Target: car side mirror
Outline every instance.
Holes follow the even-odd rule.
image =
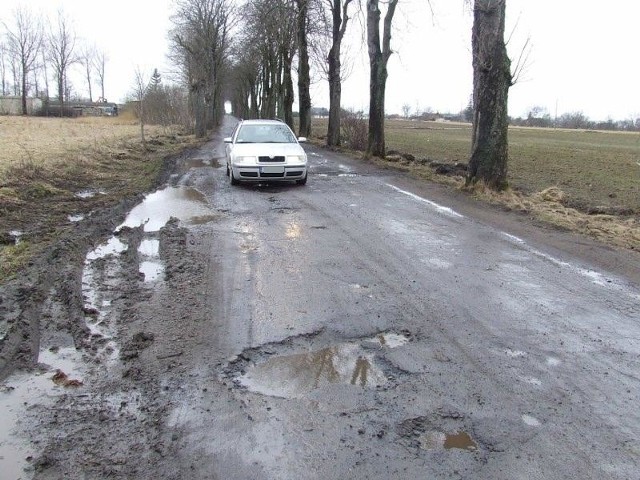
[[[303,143],[307,142],[307,138],[305,137],[298,137],[298,142]]]
[[[232,143],[232,137],[225,137],[223,141],[225,142],[223,143]]]

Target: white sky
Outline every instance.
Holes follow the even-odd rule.
[[[514,32],[508,47],[514,63],[528,37],[532,46],[527,68],[519,82],[510,89],[510,115],[523,116],[533,106],[542,106],[552,115],[582,110],[591,120],[620,119],[640,116],[640,63],[638,59],[638,33],[640,25],[640,3],[636,0],[507,0],[507,36]],[[469,100],[472,78],[470,43],[472,16],[463,0],[430,0],[435,16],[431,14],[427,0],[399,0],[391,46],[396,53],[390,59],[387,86],[387,113],[400,113],[403,104],[409,104],[413,110],[429,107],[435,111],[456,112],[464,108]],[[28,5],[34,12],[53,17],[60,6],[72,20],[78,36],[94,43],[108,54],[106,94],[110,101],[120,101],[132,90],[135,67],[139,67],[149,75],[156,67],[168,81],[171,68],[166,59],[172,0],[2,0],[0,19],[10,23],[12,9],[17,5]],[[350,35],[353,71],[343,86],[343,106],[347,108],[368,109],[368,65],[359,22],[354,19]],[[328,107],[327,82],[319,81],[312,88],[313,106]],[[78,91],[87,89],[79,79],[75,84]]]

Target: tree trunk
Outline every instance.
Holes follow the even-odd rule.
[[[475,0],[472,45],[474,78],[473,89],[473,117],[472,148],[466,182],[467,186],[481,182],[491,189],[503,191],[507,186],[508,136],[508,90],[512,83],[509,60],[504,40],[506,0]]]
[[[28,114],[27,101],[27,75],[28,71],[23,62],[22,68],[21,89],[21,94],[22,114],[26,116]]]
[[[331,4],[332,16],[332,45],[328,55],[328,75],[330,103],[329,110],[329,121],[327,135],[327,146],[339,146],[341,142],[340,139],[341,128],[340,124],[341,104],[341,45],[346,29],[349,18],[348,19],[347,10],[351,0],[344,0],[343,4],[341,0],[332,0]]]
[[[329,66],[329,99],[330,103],[329,114],[329,119],[327,135],[327,146],[340,146],[340,135],[341,87],[340,70],[340,46],[334,44],[329,54],[328,60]]]
[[[293,115],[294,89],[291,72],[292,66],[292,59],[291,55],[287,53],[283,60],[284,62],[282,86],[284,94],[283,95],[283,110],[285,123],[293,130],[295,130]]]
[[[311,133],[311,108],[310,85],[310,73],[308,49],[307,38],[307,26],[308,0],[296,0],[298,8],[297,28],[298,50],[298,86],[299,108],[299,136],[304,137],[309,137]]]
[[[381,47],[379,25],[381,13],[378,7],[378,0],[367,0],[367,38],[370,63],[370,92],[369,123],[367,157],[374,156],[383,158],[386,152],[385,145],[384,125],[385,113],[385,93],[387,74],[387,66],[388,60],[392,53],[390,45],[391,33],[391,25],[398,0],[390,0],[387,9],[384,19],[384,27]]]
[[[206,135],[206,122],[207,116],[205,100],[204,86],[200,83],[196,83],[192,86],[193,98],[193,109],[195,120],[195,138],[204,138]]]

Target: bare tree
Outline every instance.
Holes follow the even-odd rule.
[[[144,147],[146,148],[145,132],[144,131],[146,117],[145,104],[145,99],[149,84],[149,82],[139,66],[135,68],[134,76],[133,95],[137,105],[137,115],[139,120],[140,128],[141,141]]]
[[[92,80],[94,67],[96,63],[97,50],[95,45],[85,44],[80,50],[78,57],[84,71],[84,74],[87,85],[89,97],[90,102],[93,102]]]
[[[508,91],[513,81],[511,73],[511,63],[508,56],[504,39],[506,0],[474,0],[474,18],[472,30],[472,48],[474,77],[473,82],[473,117],[472,148],[466,183],[470,185],[481,182],[491,189],[502,190],[507,187],[508,137]]]
[[[7,73],[7,64],[8,50],[5,43],[0,42],[0,91],[3,96],[7,95],[8,90]]]
[[[330,105],[329,110],[329,119],[327,135],[327,145],[332,146],[336,146],[340,145],[340,136],[341,90],[342,83],[341,72],[341,47],[349,19],[348,14],[348,7],[352,0],[327,0],[331,13],[332,43],[328,55],[328,73]]]
[[[7,36],[9,53],[13,60],[14,79],[20,81],[14,81],[15,88],[20,84],[20,91],[23,115],[27,115],[27,99],[29,88],[28,79],[30,74],[34,71],[37,66],[38,53],[42,44],[42,26],[39,19],[35,18],[31,12],[25,8],[19,7],[14,12],[14,24],[12,29],[5,24],[5,28]]]
[[[98,78],[98,83],[100,87],[101,91],[100,99],[103,101],[106,101],[105,92],[105,74],[106,62],[109,60],[105,52],[101,50],[97,50],[93,59],[93,68]]]
[[[60,116],[63,115],[65,96],[65,91],[70,92],[70,87],[67,76],[69,67],[74,63],[78,61],[75,50],[76,42],[76,35],[71,29],[70,21],[61,9],[58,13],[56,25],[51,25],[49,39],[49,59],[54,69],[54,73],[57,85],[57,91],[60,104]]]
[[[381,14],[378,0],[367,0],[367,38],[370,66],[370,91],[369,124],[367,156],[385,157],[384,119],[385,113],[384,107],[387,72],[387,64],[392,52],[390,44],[391,36],[391,26],[398,0],[389,0],[384,18],[384,23],[382,43],[380,41],[380,32],[379,25]]]
[[[406,103],[402,105],[402,110],[403,116],[408,119],[411,111],[411,106],[407,103]]]

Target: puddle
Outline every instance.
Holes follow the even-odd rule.
[[[261,364],[254,365],[248,368],[245,374],[238,378],[239,383],[250,391],[270,396],[288,398],[299,398],[316,389],[332,384],[350,384],[365,388],[373,388],[386,383],[387,379],[384,373],[375,363],[374,354],[366,353],[358,344],[344,344],[310,352],[272,358]]]
[[[118,230],[125,226],[133,228],[144,224],[144,232],[156,232],[168,222],[170,218],[174,217],[183,222],[187,222],[194,218],[205,217],[212,214],[205,196],[193,188],[183,187],[168,187],[146,196],[142,203],[133,208],[122,225],[117,228]]]
[[[385,348],[395,348],[408,343],[409,337],[387,331],[360,343],[345,343],[309,352],[273,357],[262,363],[249,366],[244,374],[238,377],[238,383],[253,392],[275,397],[292,398],[299,398],[316,389],[333,384],[348,384],[365,388],[373,388],[386,384],[387,376],[376,362],[375,353],[364,347],[369,347],[373,344]]]
[[[443,449],[447,450],[454,449],[458,449],[470,451],[477,451],[477,446],[469,434],[465,432],[457,432],[452,434],[448,434],[438,431],[430,431],[420,436],[420,448],[427,450],[438,450]]]
[[[84,190],[74,193],[77,198],[85,199],[92,198],[99,194],[104,196],[107,192],[88,189]]]
[[[144,261],[140,263],[139,270],[144,276],[145,282],[149,282],[157,280],[164,272],[164,266],[161,262],[157,261]]]
[[[393,333],[381,333],[376,336],[372,341],[379,343],[381,346],[389,348],[396,348],[406,344],[409,342],[409,338],[407,336]]]
[[[85,218],[84,215],[77,214],[79,215],[68,215],[67,219],[68,217],[69,222],[75,223],[81,221]]]
[[[127,245],[120,240],[116,237],[112,237],[105,243],[100,245],[95,249],[87,254],[85,264],[98,259],[103,258],[109,255],[119,254],[127,250]]]
[[[114,327],[110,324],[111,302],[118,294],[114,288],[117,284],[120,273],[120,265],[118,259],[113,254],[124,252],[128,246],[116,237],[111,237],[108,242],[100,246],[88,254],[85,260],[85,264],[82,274],[82,291],[84,302],[85,318],[85,324],[96,342],[96,354],[110,363],[118,358],[119,348],[113,339],[114,333]],[[97,268],[95,262],[99,259],[104,259],[105,263],[102,268]]]
[[[53,351],[47,350],[40,352],[39,363],[49,366],[48,370],[39,372],[14,374],[0,384],[0,451],[0,477],[8,479],[18,479],[27,477],[24,470],[28,465],[28,458],[34,454],[30,442],[20,434],[20,429],[25,417],[25,411],[35,404],[42,404],[57,396],[69,393],[75,388],[63,386],[59,383],[55,383],[52,379],[57,370],[64,372],[68,378],[82,380],[82,375],[78,366],[81,360],[80,355],[74,348],[68,347]]]
[[[143,239],[139,245],[138,252],[142,255],[150,257],[155,257],[159,256],[159,239]]]

